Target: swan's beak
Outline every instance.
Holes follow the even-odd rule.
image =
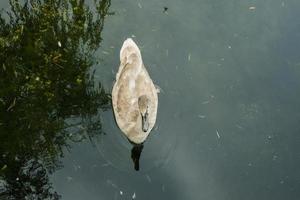
[[[142,116],[142,130],[145,132],[147,132],[149,127],[148,114],[148,113],[147,111],[144,115],[140,115]]]

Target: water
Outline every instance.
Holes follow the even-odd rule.
[[[16,46],[10,51],[0,54],[10,72],[1,69],[1,96],[0,135],[2,159],[0,163],[0,199],[10,195],[18,199],[26,197],[57,199],[223,199],[286,199],[295,200],[300,198],[300,186],[299,121],[300,57],[298,51],[300,45],[299,2],[295,0],[237,1],[196,0],[184,1],[156,1],[128,0],[128,1],[102,1],[100,27],[93,26],[85,32],[75,26],[73,33],[63,34],[59,31],[49,32],[46,38],[40,32],[42,45],[23,49]],[[146,143],[140,159],[141,171],[135,172],[130,156],[130,145],[122,135],[115,123],[110,105],[110,94],[119,62],[119,50],[126,37],[132,37],[140,47],[145,65],[154,82],[161,88],[157,123]],[[66,24],[87,28],[88,26],[65,17]],[[87,1],[95,18],[98,14],[92,1]],[[17,38],[5,46],[26,40]],[[8,3],[1,2],[2,7],[9,11]],[[32,27],[31,32],[37,32],[40,27]],[[33,56],[42,51],[46,56]],[[47,63],[45,57],[53,60]],[[59,49],[58,40],[63,44]],[[21,55],[23,60],[16,59]]]

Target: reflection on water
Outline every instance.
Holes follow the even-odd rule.
[[[104,23],[104,19],[109,13],[110,0],[95,1],[93,10],[84,4],[84,0],[78,1],[70,0],[50,1],[30,0],[23,4],[16,0],[10,0],[11,11],[7,13],[2,12],[0,20],[0,150],[0,199],[58,199],[59,195],[54,191],[47,175],[62,167],[59,158],[63,156],[63,149],[68,148],[71,141],[75,142],[101,134],[102,123],[97,115],[99,109],[106,109],[110,103],[110,96],[102,87],[100,82],[95,85],[94,76],[89,70],[94,63],[93,52],[98,48],[101,41],[101,33]],[[5,15],[10,17],[5,21]]]
[[[57,198],[77,200],[120,199],[165,199],[250,200],[255,199],[298,200],[300,195],[299,119],[300,61],[299,53],[300,43],[300,27],[298,23],[300,0],[238,1],[199,0],[184,1],[180,0],[152,1],[132,0],[97,3],[98,11],[91,0],[86,1],[90,5],[90,11],[77,8],[72,0],[47,0],[46,4],[41,0],[32,0],[36,6],[29,5],[25,9],[13,4],[14,11],[10,11],[12,19],[3,11],[0,22],[0,199],[24,199],[26,195],[30,199],[53,199]],[[119,50],[125,38],[134,36],[142,51],[149,74],[161,88],[156,126],[145,143],[140,160],[140,172],[135,172],[130,157],[132,147],[115,124],[111,108],[102,112],[109,104],[108,92],[113,84],[115,73],[119,65]],[[87,22],[92,15],[101,25],[98,32]],[[116,13],[112,16],[105,18],[105,28],[101,31],[108,7]],[[86,75],[90,67],[96,69],[93,82],[92,75]],[[93,64],[99,57],[104,58],[99,65]],[[102,154],[103,158],[90,142],[89,137]],[[97,40],[102,45],[97,49]],[[97,90],[97,82],[102,81]],[[6,1],[0,1],[2,7]],[[96,57],[92,59],[94,49]],[[67,9],[71,12],[62,12]]]

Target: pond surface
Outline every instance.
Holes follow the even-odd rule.
[[[296,0],[239,1],[197,0],[181,1],[177,0],[151,1],[140,0],[88,1],[82,4],[67,0],[54,3],[33,0],[27,7],[8,1],[1,1],[2,12],[0,45],[0,112],[0,199],[60,199],[64,200],[99,199],[183,199],[230,200],[249,199],[296,200],[300,198],[300,100],[300,21],[300,2]],[[130,156],[131,146],[116,125],[112,111],[110,100],[111,90],[119,64],[119,51],[124,40],[129,37],[133,38],[140,47],[145,65],[152,79],[160,88],[157,122],[145,144],[140,161],[140,171],[135,171]],[[11,18],[4,12],[12,13],[11,5],[15,13]]]

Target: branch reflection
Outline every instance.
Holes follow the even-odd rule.
[[[88,7],[84,0],[28,0],[24,2],[17,0],[10,0],[11,11],[6,13],[2,12],[0,19],[0,199],[59,199],[59,195],[54,191],[47,175],[62,167],[59,158],[63,156],[63,149],[69,147],[70,142],[78,142],[85,138],[90,138],[101,133],[101,122],[98,114],[100,109],[106,109],[110,107],[110,96],[102,87],[100,82],[96,84],[90,68],[95,64],[93,54],[102,41],[101,35],[105,18],[109,13],[110,0],[95,0],[92,6]],[[8,15],[8,20],[4,18]]]

